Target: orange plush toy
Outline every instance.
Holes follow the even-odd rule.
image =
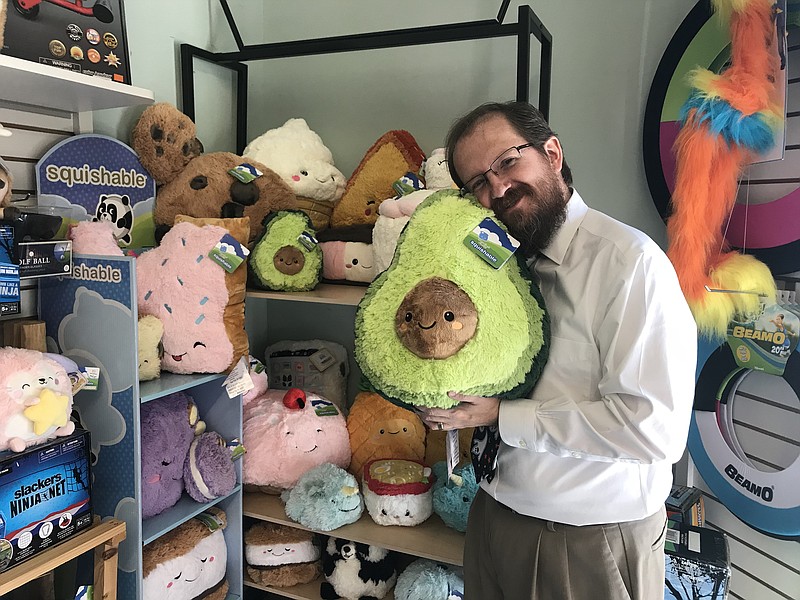
[[[719,75],[700,68],[692,73],[693,92],[682,110],[682,129],[675,143],[676,161],[676,185],[672,199],[673,213],[667,224],[669,243],[668,255],[674,264],[683,290],[702,334],[712,338],[725,336],[729,321],[737,313],[747,314],[759,309],[759,295],[775,298],[775,284],[768,267],[754,258],[731,250],[724,238],[723,229],[735,202],[739,175],[754,156],[767,150],[774,142],[774,129],[781,117],[772,101],[779,65],[772,0],[714,0],[716,12],[730,15],[731,39],[731,66]],[[726,294],[710,290],[729,290]]]
[[[348,415],[347,424],[352,454],[349,471],[360,481],[363,476],[363,466],[374,459],[392,458],[422,461],[425,455],[425,428],[421,420],[415,413],[392,404],[375,392],[362,392],[357,395]]]
[[[364,224],[374,225],[378,215],[378,207],[382,201],[394,195],[393,183],[409,172],[418,173],[426,156],[410,133],[403,130],[392,130],[380,137],[370,148],[349,179],[341,200],[334,209],[331,220],[331,227],[336,228]]]

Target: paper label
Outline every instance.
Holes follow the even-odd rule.
[[[463,242],[465,246],[495,269],[500,269],[511,257],[521,244],[506,232],[494,219],[487,217],[470,232],[466,236]]]
[[[297,240],[306,250],[310,251],[314,249],[318,245],[318,241],[310,232],[304,231],[298,236]]]
[[[249,367],[247,358],[242,356],[226,378],[223,384],[230,398],[234,398],[249,391],[255,387],[249,372]]]
[[[85,386],[84,384],[81,389],[91,391],[96,391],[98,388],[100,376],[100,369],[97,367],[92,367],[88,366],[86,367],[80,367],[82,379],[84,376],[86,380]]]
[[[324,371],[336,363],[336,360],[329,350],[323,348],[310,356],[309,357],[310,362],[320,371]]]
[[[248,163],[243,163],[229,170],[228,173],[243,183],[247,184],[259,177],[263,175],[263,173],[252,165]]]
[[[317,416],[335,416],[339,414],[338,410],[334,404],[326,400],[320,399],[316,399],[311,401],[312,408],[313,408]]]
[[[217,530],[223,526],[222,522],[216,515],[206,512],[198,514],[195,518],[199,520],[208,527],[209,531],[213,532]]]
[[[455,468],[460,461],[460,447],[458,430],[448,430],[446,438],[446,459],[448,471],[448,478],[452,475]]]
[[[208,256],[215,262],[221,266],[228,272],[231,273],[237,269],[245,260],[249,254],[249,250],[243,246],[227,232],[216,245],[209,251]]]

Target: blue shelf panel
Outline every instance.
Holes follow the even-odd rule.
[[[207,509],[236,495],[241,488],[241,484],[237,484],[231,493],[208,503],[198,503],[186,494],[181,497],[177,504],[161,513],[142,522],[142,544],[146,545]]]
[[[183,391],[212,381],[219,380],[220,387],[226,376],[225,374],[195,374],[183,375],[166,372],[162,372],[161,377],[150,381],[139,383],[139,393],[141,404],[179,391]]]

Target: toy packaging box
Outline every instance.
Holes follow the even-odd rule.
[[[723,533],[713,529],[693,526],[685,523],[669,520],[665,545],[666,570],[664,600],[682,600],[686,598],[702,598],[706,600],[726,600],[730,576],[730,562],[727,538]]]
[[[703,495],[701,490],[695,487],[673,484],[670,494],[665,503],[668,518],[673,521],[681,521],[688,524],[700,527],[704,526],[704,515],[705,511]]]
[[[19,563],[89,527],[92,523],[90,439],[88,431],[77,430],[72,435],[55,439],[43,444],[31,447],[20,453],[0,452],[0,572]]]
[[[5,44],[1,50],[4,54],[130,85],[130,70],[122,0],[97,0],[90,2],[83,0],[8,0]]]

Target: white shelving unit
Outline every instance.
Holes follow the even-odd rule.
[[[246,316],[252,354],[263,361],[266,345],[283,340],[323,339],[338,342],[347,348],[350,358],[350,377],[348,383],[348,400],[351,404],[357,392],[360,372],[353,358],[354,334],[353,326],[356,308],[366,292],[366,286],[321,284],[309,292],[275,292],[248,290]],[[446,526],[436,514],[416,527],[378,526],[365,511],[359,521],[330,532],[317,532],[388,548],[401,553],[401,567],[417,558],[426,558],[445,563],[460,566],[463,560],[464,535]],[[253,520],[263,520],[302,529],[308,529],[286,517],[280,497],[256,492],[243,493],[243,513],[246,525]],[[290,598],[298,600],[319,600],[319,581],[287,588],[268,587],[249,581],[245,573],[244,584],[247,591],[245,598]],[[394,598],[390,593],[387,600]]]
[[[2,85],[0,92],[0,101],[42,109],[54,110],[71,113],[79,113],[103,109],[124,107],[153,103],[154,97],[151,91],[107,80],[100,77],[90,76],[51,66],[0,54],[0,81]]]

